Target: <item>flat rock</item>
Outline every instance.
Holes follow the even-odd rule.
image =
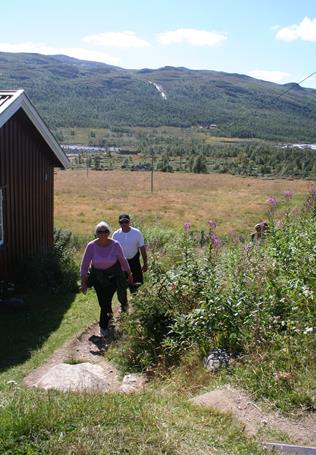
[[[84,362],[79,364],[71,364],[61,363],[54,366],[50,369],[39,379],[35,385],[35,387],[46,389],[54,389],[64,391],[107,391],[109,388],[103,368],[99,365]]]

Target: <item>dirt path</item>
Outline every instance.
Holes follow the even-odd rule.
[[[115,328],[111,327],[109,338],[103,338],[99,337],[99,326],[97,322],[88,327],[78,336],[65,343],[62,347],[55,351],[51,358],[44,364],[30,373],[29,375],[24,378],[24,384],[28,387],[34,387],[41,378],[53,367],[61,363],[66,363],[87,362],[100,365],[103,369],[105,378],[109,385],[109,391],[119,391],[122,384],[122,380],[113,364],[106,360],[104,354],[107,348],[113,340],[115,333]]]
[[[227,385],[227,386],[220,388],[196,397],[192,399],[194,403],[227,412],[233,415],[245,425],[245,431],[250,434],[259,436],[262,440],[261,434],[266,434],[269,428],[288,435],[294,443],[310,446],[316,446],[316,414],[307,414],[297,419],[293,419],[287,418],[275,412],[267,411],[262,409],[242,390]],[[266,437],[266,441],[271,440],[276,441],[275,437]],[[283,442],[286,442],[286,438],[283,438]]]
[[[311,446],[316,446],[316,414],[308,414],[296,420],[284,417],[277,413],[261,409],[244,391],[227,385],[226,386],[198,396],[192,399],[194,403],[230,413],[244,424],[246,432],[257,437],[262,440],[262,435],[268,434],[269,428],[285,434],[291,438],[291,442]],[[122,381],[117,370],[113,364],[107,360],[104,355],[106,350],[115,337],[115,326],[111,328],[109,338],[99,338],[99,326],[97,322],[89,326],[78,336],[65,343],[60,349],[56,350],[47,362],[24,378],[24,384],[28,387],[34,387],[41,378],[53,367],[61,363],[87,362],[101,366],[104,372],[104,376],[109,386],[108,392],[132,392],[142,390],[146,382],[146,378],[142,375],[127,375]],[[285,436],[282,442],[289,442]],[[272,438],[265,437],[266,442]]]

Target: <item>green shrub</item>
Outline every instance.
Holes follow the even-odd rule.
[[[185,350],[198,347],[203,354],[213,347],[223,348],[237,354],[247,355],[260,349],[272,352],[274,348],[287,351],[292,346],[294,358],[309,362],[315,339],[316,302],[314,293],[316,282],[316,221],[312,210],[306,210],[296,217],[286,213],[284,219],[277,224],[274,219],[274,212],[270,213],[270,232],[260,244],[225,246],[221,250],[211,248],[212,242],[204,249],[196,249],[196,243],[188,225],[179,245],[178,260],[169,271],[159,266],[159,260],[154,262],[145,287],[133,299],[133,313],[125,322],[122,344],[126,353],[124,361],[126,368],[145,369],[165,359],[175,358]],[[218,238],[212,232],[213,242]]]
[[[20,269],[17,275],[18,277],[17,282],[18,286],[24,290],[44,289],[54,293],[59,293],[72,292],[77,290],[78,268],[73,258],[74,253],[73,238],[72,233],[67,230],[58,229],[54,231],[54,243],[52,249],[45,255],[37,255],[27,259],[21,264]]]

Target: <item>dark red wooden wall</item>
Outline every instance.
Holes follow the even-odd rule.
[[[55,160],[53,153],[21,108],[9,121],[0,128],[0,187],[3,191],[4,198],[3,203],[4,243],[0,248],[0,280],[14,279],[16,270],[19,264],[23,259],[40,252],[47,252],[53,241],[53,176]]]

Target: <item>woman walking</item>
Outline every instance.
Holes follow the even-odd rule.
[[[108,328],[109,322],[112,316],[112,299],[114,294],[120,286],[127,286],[125,272],[128,276],[128,284],[132,284],[133,280],[131,271],[128,262],[124,256],[122,248],[118,242],[109,238],[110,232],[110,227],[104,220],[97,224],[95,231],[96,238],[88,243],[83,254],[80,270],[81,282],[81,292],[86,293],[88,287],[94,287],[96,292],[100,309],[100,318],[99,322],[100,328],[100,336],[104,337],[109,335]]]

